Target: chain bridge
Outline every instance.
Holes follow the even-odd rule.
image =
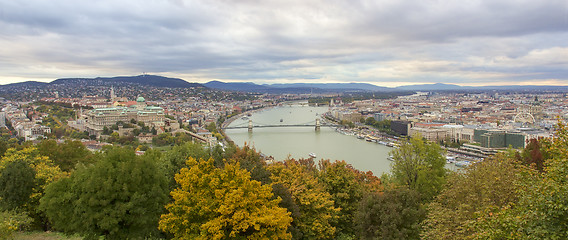
[[[289,127],[314,127],[316,131],[320,129],[321,126],[331,126],[335,127],[339,125],[323,122],[322,124],[322,122],[319,118],[309,122],[304,123],[294,124],[266,124],[262,123],[254,122],[250,119],[249,119],[248,123],[244,123],[233,126],[226,126],[222,128],[225,129],[242,129],[247,128],[250,132],[254,128],[258,128]]]

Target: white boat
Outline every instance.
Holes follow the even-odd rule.
[[[386,158],[388,159],[386,160],[393,161],[394,161],[394,158],[391,156],[390,156]]]
[[[315,158],[316,158],[316,154],[312,152],[308,154],[310,156],[308,157]]]
[[[461,160],[463,161],[459,161],[455,162],[455,166],[458,167],[466,167],[472,164],[470,163],[472,162],[465,160]]]
[[[456,158],[453,156],[446,156],[446,162],[449,163],[454,163],[456,162]]]

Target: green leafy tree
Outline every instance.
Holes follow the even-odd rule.
[[[217,128],[215,122],[211,122],[210,124],[206,126],[206,129],[212,133],[216,133],[217,132]]]
[[[568,239],[568,181],[566,177],[568,173],[568,131],[563,123],[558,123],[556,137],[552,139],[541,139],[537,142],[531,141],[522,153],[516,157],[522,163],[530,167],[521,170],[519,176],[520,180],[515,193],[519,200],[501,208],[490,208],[477,214],[476,219],[469,225],[476,239]],[[544,168],[540,168],[540,161],[545,161],[541,164]],[[507,172],[506,168],[499,171]]]
[[[504,223],[520,223],[523,235],[519,238],[546,239],[568,239],[568,130],[565,124],[559,123],[557,127],[556,138],[543,140],[544,150],[543,158],[545,159],[543,171],[539,172],[541,174],[525,174],[523,179],[527,180],[520,191],[521,199],[517,205],[501,213],[505,221],[499,221],[497,226],[504,232],[520,232],[509,228]],[[539,146],[527,146],[532,159],[539,159],[540,153],[532,154]],[[540,171],[538,160],[530,164]],[[519,222],[518,219],[523,219]]]
[[[44,194],[45,188],[51,183],[66,175],[47,157],[40,155],[37,149],[33,147],[26,147],[21,150],[17,150],[13,148],[8,149],[5,155],[0,160],[0,172],[5,172],[8,176],[2,176],[7,188],[3,188],[4,194],[11,194],[11,190],[19,194],[8,198],[16,197],[10,201],[18,201],[17,206],[22,211],[26,211],[30,217],[34,219],[34,227],[47,228],[47,223],[43,214],[38,208],[40,199]],[[33,183],[31,183],[32,180],[28,178],[30,173],[26,168],[19,164],[24,162],[29,168],[33,169],[34,175]],[[21,197],[28,195],[30,186],[33,186],[29,199],[24,201]],[[15,185],[14,178],[22,180],[21,185]],[[14,175],[16,171],[25,176],[19,176]],[[27,179],[19,179],[24,177]]]
[[[80,141],[68,140],[64,141],[63,143],[59,144],[54,140],[44,140],[37,145],[37,149],[41,155],[48,156],[55,164],[59,166],[61,170],[68,172],[74,169],[77,164],[87,164],[92,162],[92,154]]]
[[[187,162],[187,168],[183,168],[176,176],[176,180],[180,187],[171,193],[174,202],[166,206],[169,213],[161,216],[160,229],[173,234],[178,239],[290,239],[291,235],[286,231],[292,219],[286,209],[278,206],[280,199],[272,199],[271,185],[263,185],[259,182],[251,179],[248,171],[240,168],[239,163],[226,163],[223,168],[215,168],[213,159],[197,161],[191,157]]]
[[[35,170],[22,160],[18,160],[7,163],[0,171],[0,200],[2,209],[10,210],[18,208],[23,206],[30,201],[30,197],[34,190],[36,184],[35,181]]]
[[[124,148],[111,148],[104,153],[97,155],[94,165],[76,170],[69,177],[53,183],[46,190],[46,194],[41,200],[41,207],[45,212],[55,229],[68,233],[77,233],[89,239],[97,239],[101,236],[105,236],[105,239],[135,239],[156,236],[159,217],[167,200],[167,184],[165,176],[156,163],[156,159],[149,157],[137,157],[132,150]]]
[[[152,139],[152,144],[156,146],[160,146],[171,145],[174,143],[174,138],[168,133],[161,133]]]
[[[420,138],[414,137],[409,140],[401,143],[400,147],[392,151],[391,154],[394,160],[391,166],[391,172],[393,181],[398,184],[409,188],[419,192],[424,200],[428,201],[434,198],[442,188],[445,182],[446,173],[445,164],[446,162],[441,147],[435,143],[429,143]]]
[[[424,218],[427,210],[422,206],[420,196],[418,192],[414,190],[403,187],[401,188],[387,190],[381,193],[371,193],[366,195],[360,203],[360,205],[355,215],[356,229],[357,237],[361,239],[420,239],[420,233],[421,229],[420,224]]]
[[[340,209],[336,225],[338,233],[349,236],[353,236],[355,234],[354,221],[355,210],[356,211],[365,191],[365,187],[364,183],[358,181],[357,172],[349,165],[344,161],[336,161],[332,163],[328,160],[322,160],[319,165],[320,169],[318,176],[320,182],[328,193],[330,194],[336,208]]]
[[[192,139],[193,138],[189,135],[185,133],[183,133],[179,132],[175,134],[174,138],[174,142],[176,145],[180,145],[186,142],[190,142]]]
[[[231,158],[239,162],[241,168],[245,169],[251,173],[251,178],[255,180],[259,181],[263,184],[270,183],[270,172],[266,168],[266,164],[264,160],[259,153],[254,150],[254,148],[250,148],[247,144],[243,148],[236,148],[235,152],[232,154]]]
[[[372,117],[368,117],[367,120],[366,118],[364,123],[367,125],[373,126],[377,121]]]
[[[110,135],[112,132],[113,131],[106,126],[104,126],[103,129],[102,134],[106,135]]]
[[[429,204],[429,212],[424,224],[425,230],[423,235],[425,239],[463,239],[470,238],[482,233],[471,226],[478,218],[487,214],[488,216],[517,203],[519,198],[519,191],[521,188],[521,170],[520,165],[512,158],[503,154],[490,159],[486,159],[467,168],[462,172],[455,173],[449,176],[448,184],[438,197],[434,201]]]
[[[305,166],[298,161],[291,159],[281,163],[276,163],[269,166],[268,169],[272,173],[271,178],[273,183],[277,184],[281,184],[289,190],[295,203],[301,212],[299,218],[294,219],[293,223],[300,231],[303,235],[303,239],[331,239],[335,237],[336,231],[335,223],[340,209],[334,207],[334,203],[331,196],[318,181],[317,177]]]
[[[280,198],[279,206],[287,209],[288,212],[290,212],[292,219],[299,219],[301,215],[300,210],[298,206],[295,202],[289,189],[284,186],[285,185],[279,184],[272,184],[272,191],[274,195],[273,198],[274,199]],[[288,232],[292,234],[292,239],[296,240],[303,239],[303,235],[297,224],[293,221],[288,228]]]
[[[197,159],[208,159],[210,156],[209,152],[201,145],[196,143],[188,142],[182,145],[174,146],[170,151],[164,152],[160,158],[160,163],[165,171],[168,181],[170,185],[170,192],[178,186],[174,178],[176,173],[178,173],[182,168],[186,167],[186,163],[187,159],[191,157]]]

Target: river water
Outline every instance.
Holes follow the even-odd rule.
[[[322,126],[320,131],[316,131],[314,126],[308,127],[283,127],[253,128],[252,134],[247,128],[239,129],[225,129],[226,134],[239,146],[243,146],[245,143],[256,148],[256,150],[267,155],[273,156],[276,161],[281,161],[288,157],[295,158],[308,158],[310,153],[316,153],[316,159],[344,160],[358,170],[372,171],[377,177],[390,170],[390,161],[386,159],[393,148],[359,139],[354,136],[346,135],[336,132],[333,128]],[[232,122],[229,127],[247,126],[250,118],[255,125],[308,124],[315,125],[315,119],[320,117],[324,113],[328,111],[328,107],[317,107],[294,105],[285,105],[255,112],[250,116],[244,119],[240,118]]]

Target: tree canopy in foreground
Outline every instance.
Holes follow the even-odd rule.
[[[171,233],[178,239],[291,239],[291,235],[287,231],[292,219],[286,209],[278,206],[280,199],[272,199],[272,189],[270,185],[263,185],[258,181],[252,180],[248,171],[240,168],[239,162],[226,163],[223,168],[215,168],[213,159],[197,161],[191,157],[187,162],[187,168],[182,168],[175,178],[180,187],[171,192],[174,202],[167,205],[168,213],[161,216],[159,227],[163,231]]]

